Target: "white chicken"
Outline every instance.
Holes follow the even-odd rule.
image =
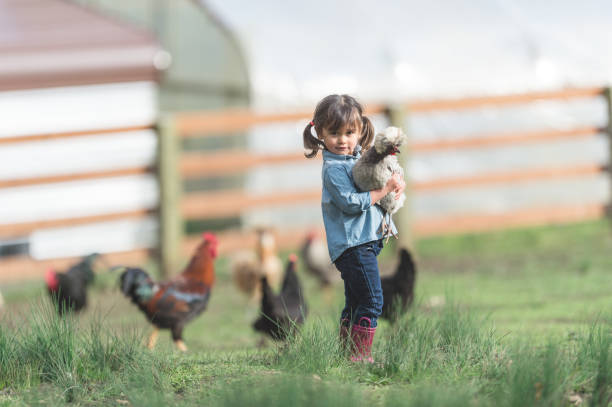
[[[403,170],[395,154],[399,153],[399,148],[403,143],[407,141],[407,137],[399,127],[388,127],[382,132],[377,134],[374,141],[374,146],[365,152],[356,163],[353,168],[352,173],[354,181],[357,187],[363,191],[369,191],[382,188],[395,172],[403,176]],[[383,234],[387,237],[392,234],[391,225],[391,215],[401,208],[404,204],[406,197],[403,192],[399,199],[395,199],[395,192],[390,192],[377,203],[386,211],[385,218],[388,216],[388,221],[383,219]]]

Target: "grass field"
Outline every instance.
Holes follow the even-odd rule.
[[[338,349],[336,320],[342,303],[341,285],[330,292],[321,292],[313,280],[300,271],[311,312],[301,333],[286,344],[258,347],[260,339],[250,327],[258,312],[231,286],[227,258],[217,261],[218,280],[207,311],[185,329],[186,355],[175,352],[165,331],[154,353],[141,346],[151,329],[141,313],[118,293],[115,274],[99,275],[87,310],[73,319],[58,320],[52,312],[41,283],[1,287],[6,302],[0,324],[0,405],[52,405],[70,402],[74,405],[167,405],[336,406],[447,406],[612,405],[612,236],[610,225],[603,221],[563,226],[547,227],[422,240],[415,247],[418,263],[416,305],[393,327],[383,321],[376,335],[373,365],[355,365],[347,362]],[[380,259],[383,270],[392,270],[395,264],[394,246],[385,247]]]

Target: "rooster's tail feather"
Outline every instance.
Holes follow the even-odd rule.
[[[414,282],[416,273],[416,267],[414,259],[411,254],[409,250],[405,248],[400,248],[400,262],[398,266],[396,274],[401,274],[404,278]]]

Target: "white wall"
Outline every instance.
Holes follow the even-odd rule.
[[[150,82],[122,83],[0,92],[0,138],[71,132],[89,132],[83,136],[0,144],[0,181],[153,166],[156,159],[157,137],[153,129],[125,131],[104,134],[99,130],[151,127],[157,120],[157,84]],[[159,204],[159,193],[156,177],[152,174],[51,183],[0,189],[0,225],[99,215],[130,211],[156,209]],[[23,238],[30,242],[30,254],[37,258],[48,258],[83,255],[93,251],[99,252],[122,251],[156,246],[157,220],[153,217],[137,220],[121,220],[74,227],[39,230]]]

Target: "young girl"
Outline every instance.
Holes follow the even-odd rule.
[[[374,135],[374,129],[369,119],[362,114],[363,108],[353,97],[346,95],[330,95],[321,100],[316,107],[313,120],[306,126],[303,135],[304,147],[312,152],[304,154],[308,158],[314,158],[319,150],[323,151],[323,169],[322,211],[330,257],[341,273],[345,290],[345,306],[341,313],[340,332],[341,342],[346,346],[349,334],[353,342],[351,360],[372,362],[371,349],[378,318],[382,312],[383,300],[379,271],[376,257],[382,249],[382,231],[383,211],[376,203],[390,192],[395,192],[398,199],[406,185],[399,175],[395,174],[382,189],[369,191],[358,191],[352,179],[352,168],[359,157],[361,151],[370,148]],[[397,232],[392,223],[393,232]]]

